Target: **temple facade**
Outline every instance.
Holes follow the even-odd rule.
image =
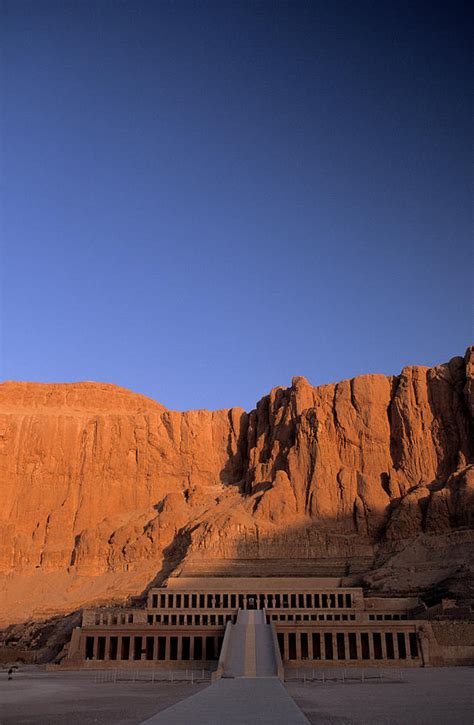
[[[82,625],[74,630],[64,666],[89,667],[198,667],[215,668],[219,659],[227,629],[236,623],[239,611],[260,610],[273,632],[278,655],[285,667],[309,665],[378,665],[421,666],[429,663],[429,633],[423,620],[412,617],[420,602],[415,598],[365,597],[362,588],[341,586],[341,579],[300,577],[210,578],[176,577],[168,580],[164,586],[150,589],[145,607],[115,607],[84,610]]]

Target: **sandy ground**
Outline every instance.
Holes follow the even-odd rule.
[[[28,668],[13,675],[13,681],[8,681],[6,671],[0,671],[0,725],[38,724],[43,725],[89,725],[93,723],[103,725],[136,725],[154,714],[199,691],[209,685],[181,683],[124,682],[96,684],[94,672],[66,672],[62,673],[41,671]]]
[[[404,669],[402,682],[347,682],[287,683],[287,690],[313,725],[471,725],[474,721],[474,668],[469,668]],[[12,681],[7,681],[6,671],[0,671],[0,725],[38,724],[43,725],[73,725],[97,723],[101,725],[137,725],[154,714],[199,691],[209,685],[180,683],[125,682],[96,684],[94,672],[48,672],[33,668],[27,668],[15,674]]]
[[[474,667],[407,669],[402,672],[403,680],[399,682],[349,682],[287,683],[287,690],[313,725],[437,725],[472,725],[474,721]]]

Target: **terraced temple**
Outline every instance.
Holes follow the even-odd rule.
[[[89,609],[84,612],[82,626],[74,631],[65,666],[98,667],[189,666],[190,661],[214,668],[219,659],[220,674],[256,676],[255,650],[265,651],[271,645],[278,653],[274,657],[288,667],[309,662],[315,664],[391,664],[411,666],[428,665],[432,655],[439,661],[440,655],[430,623],[420,617],[419,601],[415,598],[399,598],[365,597],[362,588],[342,586],[340,578],[278,577],[257,577],[253,578],[225,577],[204,578],[177,577],[168,579],[167,585],[149,590],[146,607]],[[235,645],[240,633],[246,642],[238,655]],[[271,639],[255,626],[267,622]],[[267,652],[266,671],[272,669],[272,656]]]

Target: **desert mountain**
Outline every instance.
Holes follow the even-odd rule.
[[[290,388],[276,387],[249,414],[241,409],[177,412],[168,410],[152,400],[115,386],[96,383],[46,384],[7,382],[0,385],[0,624],[66,611],[95,602],[118,600],[143,591],[146,586],[191,561],[223,571],[237,560],[253,562],[258,573],[258,561],[308,562],[316,570],[325,562],[350,576],[365,576],[365,585],[383,591],[421,591],[444,581],[467,582],[473,549],[474,471],[473,417],[474,409],[474,349],[434,368],[406,367],[399,376],[369,375],[313,388],[304,377],[295,377]]]

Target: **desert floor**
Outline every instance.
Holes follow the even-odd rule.
[[[474,669],[468,668],[405,669],[402,681],[363,682],[287,682],[287,690],[313,725],[362,725],[368,723],[376,725],[471,725],[474,721]],[[158,682],[124,682],[96,684],[94,672],[47,672],[39,668],[25,668],[14,674],[12,681],[8,681],[6,671],[0,671],[0,725],[35,723],[47,725],[72,725],[97,723],[101,725],[136,725],[156,713],[208,686],[204,684]]]
[[[313,725],[429,725],[472,725],[474,721],[474,667],[402,669],[402,681],[383,682],[371,681],[362,683],[350,681],[345,683],[328,681],[322,684],[286,682],[287,690]]]

